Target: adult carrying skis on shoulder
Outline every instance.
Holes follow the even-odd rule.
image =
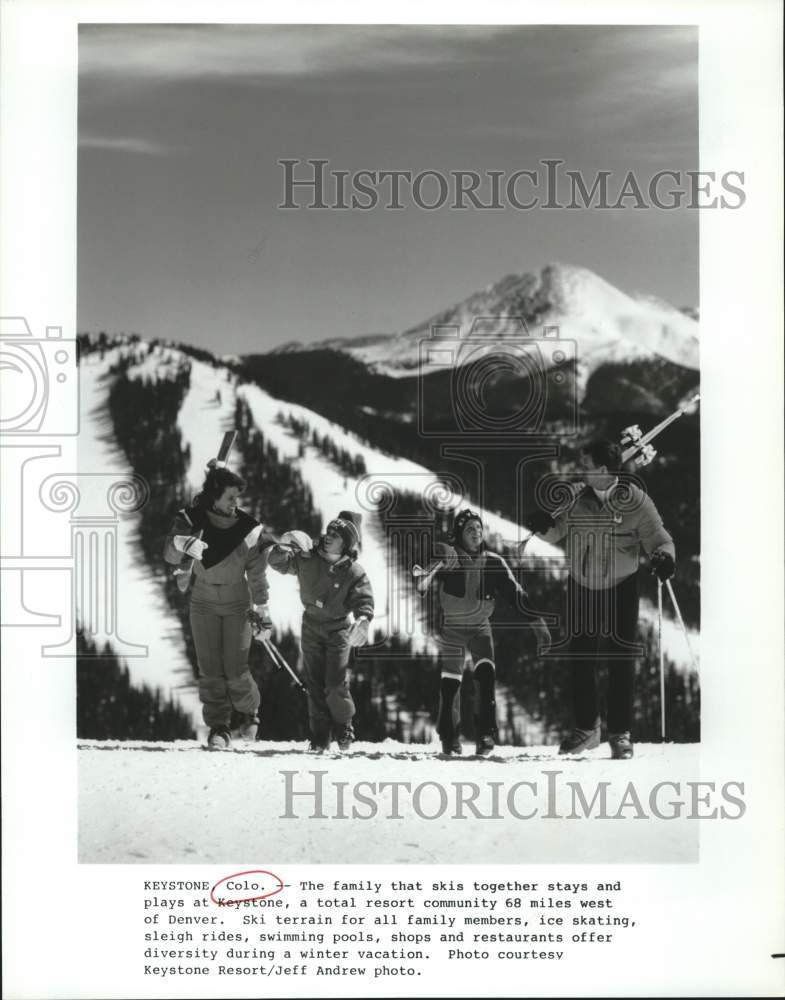
[[[303,531],[288,531],[269,550],[269,565],[278,572],[297,576],[303,608],[301,640],[305,681],[308,697],[311,750],[326,750],[334,736],[341,750],[348,750],[354,738],[352,720],[355,714],[355,706],[349,690],[349,665],[352,648],[365,644],[374,611],[374,601],[370,580],[358,561],[358,551],[361,544],[361,513],[342,511],[327,526],[324,534],[316,543]]]
[[[253,608],[268,630],[272,628],[268,605],[265,544],[273,541],[263,533],[262,525],[238,506],[238,499],[245,486],[244,480],[212,459],[201,490],[192,505],[179,511],[165,541],[164,558],[175,567],[185,559],[193,559],[193,587],[191,592],[189,617],[198,663],[198,686],[204,721],[209,728],[208,747],[225,750],[231,746],[230,724],[233,709],[241,716],[239,731],[244,740],[256,737],[260,694],[247,664],[252,635],[247,613]]]
[[[586,445],[581,454],[582,477],[585,483],[568,508],[553,516],[542,510],[534,511],[524,526],[552,544],[565,538],[568,565],[567,620],[574,729],[561,742],[559,753],[573,754],[596,748],[602,740],[597,685],[597,665],[607,663],[607,727],[612,759],[628,759],[633,756],[632,729],[634,677],[639,610],[638,575],[641,547],[649,557],[652,570],[663,582],[673,576],[675,565],[675,546],[651,498],[634,483],[620,483],[622,449],[612,441],[601,439]]]

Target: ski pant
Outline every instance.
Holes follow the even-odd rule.
[[[251,631],[247,616],[250,605],[250,595],[246,582],[229,585],[214,585],[197,581],[192,594],[190,606],[190,621],[199,669],[199,696],[203,706],[203,719],[207,726],[230,726],[232,708],[241,713],[256,714],[260,703],[259,689],[249,671],[248,656],[251,640]]]
[[[616,734],[630,731],[632,726],[635,661],[641,650],[636,643],[639,608],[637,575],[633,574],[612,588],[597,590],[586,589],[569,577],[567,606],[572,703],[575,726],[585,730],[593,730],[600,717],[597,683],[597,667],[603,662],[607,667],[607,728],[609,733]]]
[[[467,651],[471,657],[475,683],[474,714],[478,736],[494,734],[496,728],[495,705],[495,667],[493,639],[489,621],[476,625],[444,625],[438,637],[444,649],[440,656],[442,663],[437,731],[442,741],[450,741],[458,737],[460,730],[460,691]]]
[[[350,624],[347,618],[331,621],[320,621],[305,615],[302,621],[301,640],[305,683],[307,689],[310,727],[312,736],[319,741],[329,738],[332,726],[349,724],[355,713],[355,706],[349,690],[349,667],[351,651],[348,641]]]

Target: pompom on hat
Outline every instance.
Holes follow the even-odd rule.
[[[337,517],[327,525],[327,530],[334,530],[340,535],[348,552],[362,546],[361,533],[362,513],[347,511],[340,511]]]

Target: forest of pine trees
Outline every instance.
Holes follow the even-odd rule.
[[[98,740],[119,739],[154,741],[169,741],[181,739],[193,739],[195,735],[190,719],[175,703],[162,697],[160,690],[152,690],[146,684],[138,688],[131,683],[128,667],[117,658],[107,645],[102,654],[80,632],[77,636],[77,690],[76,694],[77,738]]]

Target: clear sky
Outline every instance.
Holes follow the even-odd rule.
[[[124,331],[188,342],[222,353],[264,350],[289,340],[310,340],[404,330],[507,274],[533,270],[555,261],[587,267],[625,291],[656,295],[678,306],[698,304],[698,211],[688,209],[452,210],[423,211],[405,196],[403,211],[280,210],[284,189],[280,159],[326,158],[333,170],[500,171],[535,169],[544,158],[559,158],[591,179],[599,170],[611,170],[614,199],[628,170],[646,185],[656,171],[698,168],[698,31],[688,27],[411,27],[111,25],[80,28],[78,211],[78,329]],[[424,187],[423,196],[433,200],[436,188]]]

